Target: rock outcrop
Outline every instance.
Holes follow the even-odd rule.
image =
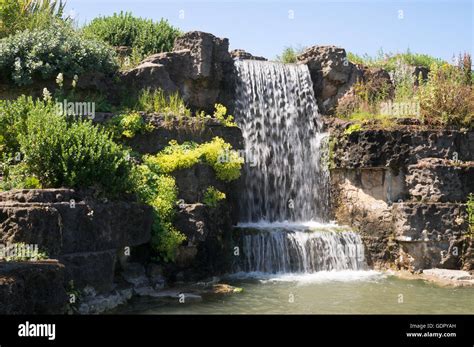
[[[334,46],[314,46],[308,48],[301,54],[297,58],[298,62],[307,65],[310,71],[311,77],[313,82],[314,92],[317,99],[319,110],[322,114],[331,114],[334,110],[338,100],[348,93],[353,84],[357,82],[358,79],[362,78],[362,74],[356,65],[348,61],[345,49]]]
[[[246,60],[255,60],[266,61],[267,59],[263,57],[257,56],[255,56],[248,52],[242,49],[235,49],[231,51],[230,54],[233,59]]]
[[[178,91],[190,107],[194,110],[203,110],[211,112],[216,102],[222,103],[228,106],[232,102],[233,61],[228,51],[229,44],[227,39],[218,38],[211,34],[197,31],[187,33],[176,39],[174,47],[172,52],[159,53],[148,57],[136,67],[123,73],[121,77],[122,83],[137,90],[145,88],[154,89],[161,89],[169,94]]]
[[[409,128],[394,130],[361,130],[348,135],[333,133],[332,146],[332,171],[333,203],[335,207],[335,216],[339,223],[351,225],[360,231],[367,248],[371,264],[382,267],[396,266],[413,271],[429,268],[465,269],[470,270],[473,262],[472,251],[472,241],[469,235],[468,217],[465,204],[468,194],[474,192],[471,176],[474,169],[474,132],[465,132],[450,130],[417,131]]]
[[[82,195],[70,189],[49,189],[45,190],[16,190],[0,193],[0,242],[4,244],[20,243],[35,244],[52,259],[58,259],[64,266],[64,284],[66,285],[72,280],[76,289],[80,289],[86,286],[94,287],[98,292],[105,292],[112,289],[117,253],[125,247],[132,247],[149,242],[151,236],[152,212],[150,207],[135,202],[115,201],[103,201]]]
[[[64,286],[64,266],[56,261],[38,261],[36,262],[0,262],[0,314],[61,314],[65,312],[68,299]]]

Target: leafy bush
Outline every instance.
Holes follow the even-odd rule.
[[[132,47],[135,52],[144,56],[155,53],[171,51],[173,47],[175,38],[181,34],[179,30],[170,25],[166,20],[162,19],[158,22],[134,16],[128,12],[120,12],[119,14],[115,13],[111,16],[95,18],[88,25],[83,28],[83,32],[87,37],[99,39],[113,46],[125,46]]]
[[[348,128],[345,129],[344,134],[344,135],[348,136],[354,133],[358,132],[362,130],[362,128],[361,124],[358,123],[350,125]]]
[[[198,163],[202,162],[211,166],[214,170],[218,179],[225,181],[231,181],[240,177],[243,160],[236,151],[232,150],[232,146],[219,137],[215,137],[212,141],[199,145],[193,142],[186,142],[180,145],[175,141],[170,141],[169,146],[155,155],[145,155],[144,162],[152,168],[155,172],[167,174],[179,169],[189,168]]]
[[[59,23],[54,23],[51,27],[44,29],[36,29],[29,31],[24,31],[9,37],[0,40],[0,74],[7,76],[18,86],[30,84],[37,79],[50,79],[62,73],[69,78],[89,72],[98,72],[109,73],[114,71],[118,68],[114,58],[114,52],[104,44],[83,38],[70,27]]]
[[[305,47],[294,48],[290,46],[289,47],[285,47],[281,55],[277,56],[276,60],[283,63],[296,63],[297,61],[297,56],[300,54],[304,51]]]
[[[18,134],[26,132],[25,124],[27,115],[34,106],[33,99],[30,97],[22,96],[13,101],[5,100],[0,100],[0,152],[7,156],[12,157],[16,156],[20,149],[20,145],[18,141]]]
[[[69,121],[63,116],[56,113],[55,106],[51,103],[37,102],[28,115],[26,121],[26,132],[18,134],[21,152],[25,155],[24,162],[30,174],[38,178],[42,185],[46,187],[88,187],[95,186],[102,189],[105,193],[112,195],[128,191],[131,187],[130,177],[131,165],[126,158],[126,152],[111,139],[111,134],[88,121]]]
[[[169,175],[159,174],[150,169],[147,165],[141,165],[137,167],[135,175],[137,184],[136,191],[143,202],[148,204],[153,207],[154,215],[152,242],[153,247],[164,261],[173,261],[175,257],[177,248],[185,240],[185,236],[178,231],[172,224],[175,213],[175,207],[177,199],[177,189],[175,179]]]
[[[474,91],[470,85],[466,85],[463,71],[459,67],[445,64],[440,67],[433,65],[429,74],[428,81],[420,86],[418,92],[422,117],[428,123],[433,123],[440,122],[447,125],[465,126],[470,128],[474,127]]]
[[[113,117],[108,125],[111,130],[116,138],[126,137],[127,138],[133,138],[137,134],[144,133],[153,130],[153,125],[146,123],[142,116],[137,112],[130,112]]]
[[[212,186],[208,187],[204,195],[204,197],[203,202],[208,206],[214,208],[218,205],[219,201],[224,200],[226,197],[225,193],[222,192]]]
[[[28,168],[24,163],[17,163],[13,160],[7,160],[1,164],[0,172],[3,176],[2,180],[0,180],[0,191],[7,191],[13,189],[37,189],[41,188],[41,184],[38,178],[34,176],[29,173]]]
[[[215,110],[213,115],[215,119],[216,119],[223,125],[227,127],[237,127],[237,125],[234,121],[234,117],[231,115],[227,115],[227,109],[224,105],[220,104],[215,104]]]
[[[64,12],[65,3],[63,1],[51,0],[0,0],[0,38],[2,38],[27,29],[43,29],[48,27],[54,22],[62,20],[62,16]]]

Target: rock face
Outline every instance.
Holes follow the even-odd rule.
[[[231,248],[231,232],[233,224],[230,212],[224,201],[214,208],[206,206],[200,203],[182,205],[175,221],[175,226],[186,235],[187,239],[184,244],[179,248],[176,263],[178,269],[184,269],[184,275],[186,279],[198,279],[209,276],[209,274],[220,274],[230,268]]]
[[[249,53],[242,49],[235,49],[230,52],[230,54],[233,59],[248,60],[255,60],[266,61],[267,59],[263,57],[255,56]]]
[[[0,262],[0,314],[61,314],[65,312],[68,297],[64,288],[64,266],[56,261],[43,261],[41,262]]]
[[[114,275],[116,256],[119,249],[147,243],[151,236],[152,212],[150,207],[133,202],[115,201],[106,202],[81,195],[70,189],[49,189],[47,190],[25,190],[0,193],[0,242],[4,244],[22,242],[28,244],[35,244],[51,258],[59,259],[65,266],[65,284],[72,280],[77,289],[88,285],[100,292],[111,290]]]
[[[187,33],[176,39],[173,51],[153,55],[147,58],[137,67],[123,73],[121,77],[122,81],[128,88],[132,86],[136,89],[148,88],[153,89],[161,88],[168,94],[178,91],[191,108],[211,112],[216,101],[229,106],[232,100],[233,62],[228,50],[229,43],[227,39],[218,38],[211,34],[197,31]]]
[[[380,267],[396,266],[412,270],[419,270],[433,267],[471,270],[473,262],[472,241],[469,236],[465,203],[469,193],[474,192],[472,182],[474,133],[455,131],[416,131],[402,128],[398,130],[366,130],[344,135],[336,130],[333,134],[332,193],[335,216],[339,223],[351,225],[360,231],[370,257],[369,262]]]
[[[142,134],[138,134],[131,139],[127,140],[127,145],[131,146],[134,150],[142,154],[147,153],[154,154],[166,147],[172,139],[180,143],[187,141],[192,141],[198,143],[202,143],[210,141],[216,136],[225,139],[235,150],[243,149],[243,140],[241,130],[236,127],[228,127],[224,126],[214,119],[208,118],[202,119],[190,118],[180,119],[174,118],[170,120],[165,120],[165,117],[158,115],[147,115],[146,121],[153,125],[154,129],[150,132]]]
[[[353,64],[347,60],[346,51],[342,48],[334,46],[314,46],[307,49],[297,57],[298,62],[307,65],[310,71],[311,77],[313,82],[314,92],[317,99],[319,110],[322,114],[329,114],[333,112],[338,100],[350,91],[351,86],[356,83],[357,79],[362,77],[360,70]]]

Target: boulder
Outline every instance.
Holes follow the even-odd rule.
[[[65,266],[65,284],[72,280],[78,290],[90,284],[100,293],[112,289],[117,254],[119,249],[141,245],[150,241],[153,216],[151,207],[131,201],[106,201],[68,189],[46,189],[44,190],[16,190],[0,193],[0,242],[4,244],[17,243],[35,244],[50,257],[58,258]]]
[[[314,46],[308,48],[301,54],[297,56],[297,61],[307,65],[309,69],[313,83],[314,92],[317,100],[320,112],[324,114],[330,114],[334,112],[337,101],[350,91],[350,89],[355,82],[362,77],[362,73],[358,67],[352,63],[348,61],[346,51],[342,48],[334,46]]]
[[[0,262],[0,314],[62,314],[65,312],[68,299],[64,286],[64,266],[56,261],[40,261],[38,262]]]
[[[194,110],[204,110],[211,113],[216,102],[224,103],[228,106],[232,102],[233,64],[232,59],[228,51],[229,44],[227,39],[218,38],[211,34],[198,31],[193,31],[185,34],[175,40],[173,51],[153,55],[143,60],[139,66],[124,72],[121,76],[121,82],[128,87],[132,86],[137,89],[149,88],[154,89],[162,89],[168,94],[178,91],[190,107]]]
[[[235,60],[235,59],[244,60],[254,60],[267,61],[267,59],[263,57],[257,56],[255,56],[249,53],[242,49],[235,49],[230,52],[231,57]]]

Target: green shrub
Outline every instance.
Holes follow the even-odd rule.
[[[17,32],[29,29],[43,29],[48,27],[57,21],[61,21],[64,10],[65,4],[63,1],[51,0],[0,0],[0,38],[2,38],[16,33]]]
[[[294,48],[290,46],[291,47],[285,47],[281,55],[276,57],[276,60],[283,63],[296,63],[297,61],[297,56],[303,52],[305,48],[304,47]]]
[[[226,195],[222,192],[212,186],[211,186],[209,187],[208,187],[204,195],[203,202],[208,206],[213,208],[217,207],[219,202],[222,200],[226,199]]]
[[[213,115],[215,119],[216,119],[223,125],[227,127],[237,127],[237,125],[234,121],[234,117],[231,115],[227,115],[227,109],[224,105],[220,104],[215,104],[215,110]]]
[[[186,142],[180,145],[175,141],[170,141],[169,146],[157,154],[144,156],[144,162],[152,168],[155,172],[168,174],[176,170],[181,169],[189,168],[196,164],[201,162],[210,165],[214,170],[218,179],[225,181],[231,181],[240,177],[243,160],[236,151],[232,150],[232,146],[219,137],[215,137],[212,141],[199,145],[192,142]]]
[[[51,27],[44,29],[36,29],[29,31],[24,31],[9,37],[0,40],[0,74],[6,76],[17,85],[27,85],[38,79],[51,79],[62,73],[69,78],[89,72],[94,73],[99,72],[108,73],[115,71],[117,67],[113,51],[104,44],[83,38],[70,27],[64,24],[54,23]]]
[[[177,249],[186,238],[174,227],[172,223],[174,217],[178,191],[176,186],[175,179],[169,175],[159,174],[153,171],[146,165],[141,165],[137,167],[135,174],[136,190],[141,200],[153,207],[154,213],[154,218],[152,240],[153,249],[159,254],[160,258],[167,262],[174,260]]]
[[[8,160],[3,162],[0,170],[0,174],[4,175],[0,181],[0,191],[7,191],[13,189],[37,189],[41,188],[41,184],[38,178],[34,176],[29,173],[28,168],[24,163],[17,163],[13,160]]]
[[[115,13],[111,16],[95,18],[86,26],[83,29],[84,34],[90,38],[97,38],[113,46],[127,46],[133,48],[134,51],[142,56],[160,52],[171,51],[173,47],[175,38],[181,34],[179,30],[170,25],[166,20],[162,19],[158,22],[134,16],[128,12],[120,12],[119,14]]]
[[[131,165],[126,158],[127,154],[120,146],[113,142],[110,133],[93,124],[88,120],[69,121],[63,116],[56,113],[55,106],[51,103],[36,102],[35,106],[29,113],[26,120],[26,132],[19,134],[20,149],[24,156],[24,161],[30,174],[38,178],[44,187],[88,187],[95,186],[102,189],[105,194],[113,195],[128,191],[131,187],[130,176]]]
[[[10,157],[15,157],[20,150],[20,145],[18,141],[18,134],[26,132],[26,119],[27,115],[34,106],[33,99],[30,97],[22,96],[13,101],[7,100],[0,100],[0,153]]]
[[[426,83],[422,84],[418,89],[418,96],[420,103],[421,114],[425,122],[429,124],[442,122],[441,123],[447,125],[464,126],[470,128],[474,128],[474,90],[470,85],[466,85],[463,70],[456,66],[445,64],[440,67],[436,65],[432,66]]]
[[[358,124],[353,124],[349,126],[349,127],[344,130],[344,135],[348,136],[354,133],[358,132],[362,130],[362,128],[361,124],[357,123]]]
[[[142,116],[137,112],[130,112],[113,117],[108,124],[108,128],[113,132],[116,138],[132,138],[136,135],[151,131],[154,127],[150,124],[146,123]]]

